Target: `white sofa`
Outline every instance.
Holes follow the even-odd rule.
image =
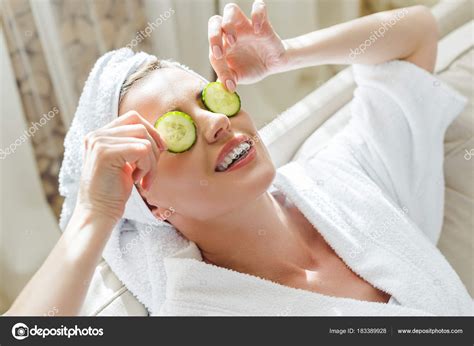
[[[471,0],[462,1],[444,0],[432,9],[438,21],[443,39],[440,41],[436,71],[440,78],[469,98],[469,104],[460,117],[449,127],[445,139],[445,161],[446,195],[444,227],[438,246],[459,275],[472,295],[474,295],[473,275],[474,189],[474,156],[470,159],[465,159],[466,152],[474,147],[473,83],[474,79],[474,25]],[[355,88],[351,69],[347,68],[310,94],[261,130],[262,138],[267,145],[276,165],[280,166],[297,157],[321,150],[346,123],[350,115],[348,106]],[[106,262],[102,261],[97,267],[82,311],[82,315],[147,315],[147,311],[117,278]]]

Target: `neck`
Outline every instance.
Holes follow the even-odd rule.
[[[298,223],[284,204],[279,202],[270,192],[266,192],[254,200],[238,209],[210,220],[191,220],[178,217],[171,221],[187,238],[197,244],[205,260],[214,264],[234,270],[275,280],[305,263],[308,257],[309,249],[303,235],[302,226]]]

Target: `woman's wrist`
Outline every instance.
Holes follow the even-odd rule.
[[[272,74],[280,73],[295,70],[300,68],[305,67],[303,61],[301,41],[298,39],[292,38],[290,39],[282,40],[284,51],[282,55],[279,60],[279,64],[275,68]]]
[[[296,64],[295,63],[295,56],[294,51],[295,49],[294,44],[291,39],[287,39],[282,41],[285,50],[284,51],[284,55],[282,59],[283,66],[284,72],[288,71],[293,70],[292,65]]]
[[[118,221],[109,215],[96,210],[92,210],[86,206],[78,204],[75,209],[71,217],[64,233],[64,241],[68,244],[76,248],[77,251],[81,252],[81,250],[94,256],[99,256],[108,239],[114,227]]]
[[[95,227],[103,232],[110,232],[118,221],[118,219],[110,214],[101,212],[100,210],[96,210],[89,207],[89,206],[78,203],[75,208],[71,217],[71,219],[78,223],[75,224],[81,226],[92,225],[92,223]]]
[[[289,71],[290,57],[289,51],[290,47],[288,41],[290,40],[282,40],[283,50],[281,54],[275,59],[273,64],[270,65],[272,66],[268,66],[268,76],[272,75]]]

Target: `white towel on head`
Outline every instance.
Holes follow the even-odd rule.
[[[186,246],[189,242],[178,233],[173,226],[156,218],[148,208],[135,187],[133,187],[131,195],[127,203],[122,220],[115,227],[103,253],[104,258],[118,277],[146,308],[151,314],[157,311],[164,300],[166,287],[166,277],[163,264],[163,258]],[[143,52],[135,53],[126,47],[118,50],[109,52],[98,59],[86,82],[71,126],[65,139],[65,153],[59,176],[59,190],[61,195],[65,197],[60,220],[61,230],[65,229],[75,207],[83,162],[84,149],[83,142],[86,134],[106,125],[118,116],[119,97],[121,87],[126,78],[146,62],[154,57]],[[207,82],[204,78],[187,67],[173,61],[161,60],[162,66],[180,68]]]

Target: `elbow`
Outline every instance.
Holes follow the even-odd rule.
[[[414,22],[417,26],[422,28],[422,39],[429,39],[433,40],[437,42],[439,38],[440,34],[438,24],[436,19],[429,8],[425,6],[421,5],[417,5],[409,8],[411,11],[414,18]]]
[[[436,63],[438,39],[440,35],[437,21],[428,7],[420,5],[419,5],[408,8],[408,9],[413,27],[412,31],[417,39],[413,50],[404,60],[409,61],[426,70],[431,73],[434,72]]]

